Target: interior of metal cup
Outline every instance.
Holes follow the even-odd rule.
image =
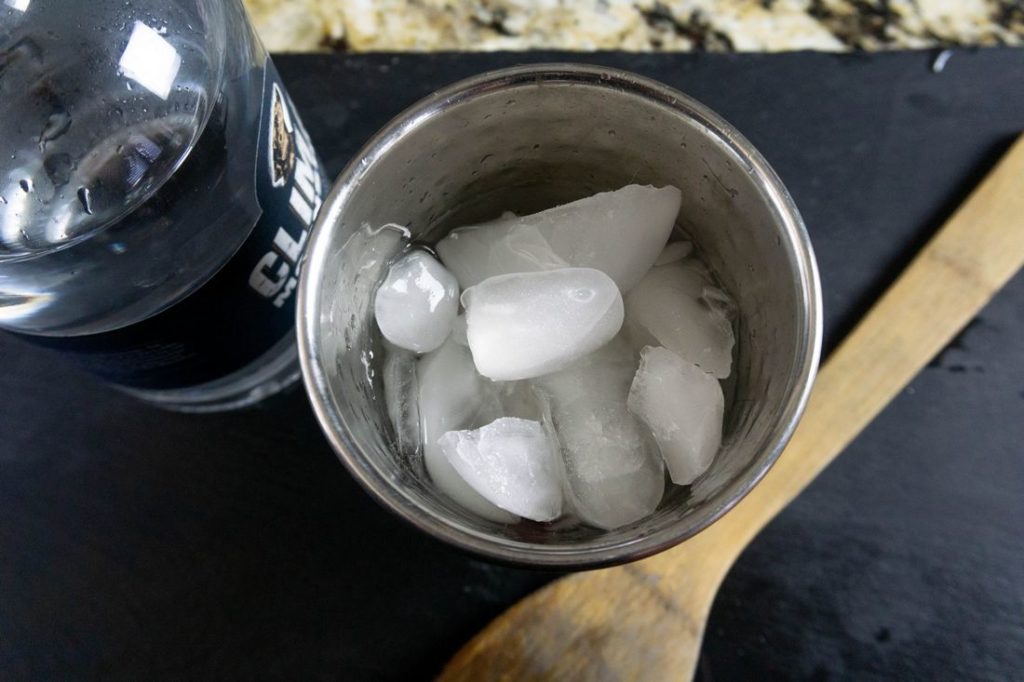
[[[321,423],[344,463],[372,494],[392,510],[437,537],[485,556],[510,562],[565,567],[603,566],[651,554],[693,535],[727,510],[762,476],[780,452],[801,412],[816,366],[820,334],[820,304],[814,260],[799,216],[784,188],[754,149],[714,114],[679,93],[634,75],[597,67],[550,65],[504,70],[463,82],[418,104],[378,134],[339,178],[314,229],[300,292],[299,332],[304,374]],[[528,213],[632,183],[678,186],[684,195],[677,227],[693,239],[699,254],[739,304],[733,372],[725,384],[726,412],[723,446],[709,471],[689,487],[671,486],[654,515],[613,531],[603,531],[574,522],[499,524],[476,517],[434,489],[420,461],[400,455],[385,406],[380,369],[381,339],[372,316],[373,291],[401,244],[400,233],[383,225],[402,225],[416,241],[433,243],[453,228],[494,218],[506,211]]]

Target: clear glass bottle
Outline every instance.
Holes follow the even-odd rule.
[[[294,382],[298,375],[294,337],[294,290],[307,233],[327,186],[319,161],[291,101],[238,0],[95,0],[88,2],[5,0],[0,5],[0,262],[0,326],[33,343],[57,349],[91,371],[140,398],[174,409],[198,411],[230,408],[250,404]]]

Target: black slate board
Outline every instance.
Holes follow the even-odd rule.
[[[461,643],[510,604],[554,576],[476,562],[418,534],[377,507],[349,478],[321,436],[300,391],[248,412],[202,417],[169,414],[133,402],[44,354],[0,334],[0,679],[117,678],[423,679],[432,675]],[[1009,679],[1024,671],[1024,367],[1024,277],[1019,276],[842,457],[754,542],[725,581],[711,616],[698,679]],[[588,61],[626,68],[661,79],[712,106],[746,134],[777,169],[804,213],[820,261],[826,306],[826,349],[835,343],[1024,126],[1024,50],[957,51],[942,73],[931,72],[932,54],[846,55],[586,55]],[[482,70],[524,61],[580,59],[574,55],[497,54],[410,56],[294,56],[276,60],[332,175],[389,116],[438,86]]]

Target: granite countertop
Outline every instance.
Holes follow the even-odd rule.
[[[354,52],[467,50],[476,51],[543,49],[578,50],[768,52],[794,50],[848,51],[986,45],[1024,45],[1024,0],[583,0],[576,2],[553,0],[244,0],[268,49],[279,52],[342,50]]]

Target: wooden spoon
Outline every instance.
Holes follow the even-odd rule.
[[[564,577],[526,598],[493,621],[449,662],[440,680],[662,680],[691,678],[698,660],[705,623],[719,585],[742,550],[759,531],[823,470],[954,336],[1024,264],[1024,141],[1022,137],[837,349],[820,371],[804,416],[786,450],[762,482],[729,513],[701,533],[673,549],[632,564]]]

